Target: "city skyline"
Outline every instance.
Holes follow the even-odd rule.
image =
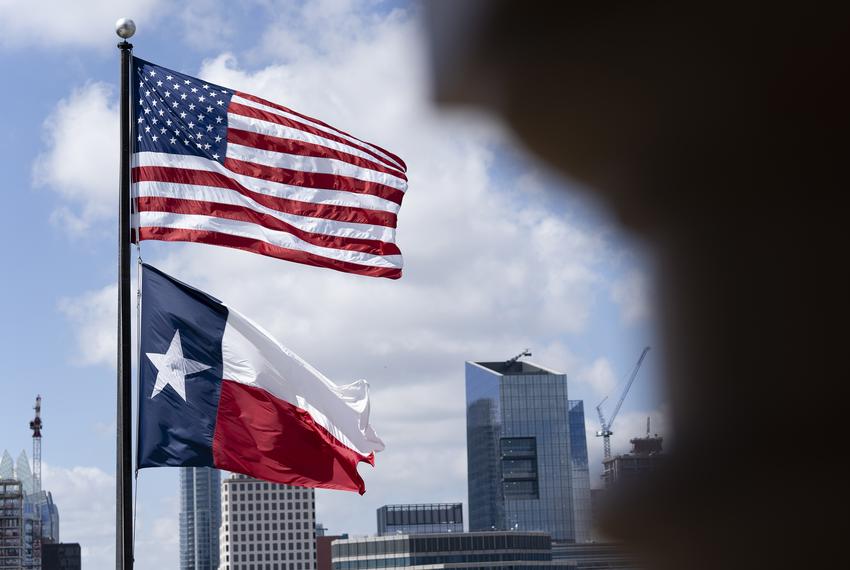
[[[23,277],[2,282],[5,320],[0,325],[0,357],[9,364],[0,411],[0,448],[29,449],[33,397],[44,396],[44,481],[62,511],[62,539],[82,544],[84,567],[108,567],[113,559],[115,214],[117,53],[113,25],[117,17],[132,16],[140,29],[133,41],[137,55],[192,74],[269,97],[394,149],[409,164],[410,190],[400,219],[398,241],[405,253],[405,277],[388,284],[196,245],[142,244],[143,258],[235,305],[327,375],[343,381],[367,378],[373,395],[372,422],[387,445],[373,467],[360,467],[368,489],[365,496],[327,491],[316,492],[317,517],[334,533],[373,533],[375,508],[388,503],[466,501],[464,360],[505,360],[528,346],[534,361],[569,374],[572,398],[584,400],[592,484],[599,484],[601,456],[593,408],[623,380],[643,345],[656,345],[648,278],[650,266],[641,249],[585,199],[578,188],[543,171],[514,146],[504,127],[481,115],[435,111],[431,101],[424,37],[416,8],[403,2],[320,3],[311,10],[292,4],[203,2],[178,6],[158,0],[110,4],[55,5],[49,27],[25,4],[0,7],[0,73],[19,88],[0,93],[5,109],[15,109],[4,124],[4,190],[11,204],[0,212],[0,258]],[[151,469],[140,474],[136,568],[150,570],[179,563],[179,478],[177,469]],[[664,398],[658,388],[660,355],[649,359],[614,428],[614,450],[627,451],[629,438],[642,434],[647,414],[666,437]],[[31,243],[27,250],[18,247],[24,235]]]

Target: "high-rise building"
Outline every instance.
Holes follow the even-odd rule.
[[[205,467],[182,467],[180,471],[180,508],[179,521],[180,543],[180,570],[217,570],[219,566],[219,528],[221,520],[221,485],[220,472],[216,469]]]
[[[222,523],[220,529],[220,570],[316,570],[315,501],[315,491],[310,489],[261,481],[244,475],[234,474],[222,483]]]
[[[81,548],[79,543],[55,543],[53,544],[44,544],[42,558],[42,570],[81,570]]]
[[[387,505],[380,507],[377,511],[377,525],[378,535],[431,533],[452,532],[463,532],[463,526],[462,503],[415,504]]]
[[[590,489],[583,407],[581,402],[568,400],[567,376],[527,362],[513,360],[505,362],[466,362],[466,381],[469,525],[471,531],[492,530],[544,531],[556,541],[584,542],[590,539]]]

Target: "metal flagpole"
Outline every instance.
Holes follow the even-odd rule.
[[[116,33],[123,39],[119,44],[121,64],[120,107],[120,176],[119,193],[119,268],[117,382],[117,418],[116,427],[117,445],[116,468],[116,570],[133,570],[132,465],[131,419],[132,415],[131,388],[131,290],[130,276],[131,252],[130,246],[131,226],[130,198],[131,186],[131,157],[130,82],[132,45],[127,40],[137,31],[133,20],[122,18],[116,24]]]

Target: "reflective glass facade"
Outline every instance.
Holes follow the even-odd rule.
[[[377,526],[379,535],[435,533],[450,532],[463,532],[462,503],[443,504],[419,504],[385,505],[377,510]]]
[[[470,530],[492,530],[544,531],[559,541],[585,541],[589,539],[590,519],[589,479],[583,409],[581,402],[568,400],[567,376],[524,362],[466,362],[466,379],[468,476]]]
[[[180,469],[180,570],[217,570],[219,566],[219,528],[221,520],[220,471],[205,467],[185,467]]]
[[[585,420],[583,405],[583,401],[577,400],[569,400],[570,453],[572,472],[573,512],[574,516],[575,542],[587,542],[591,540],[592,516],[592,509],[590,491],[590,480]]]

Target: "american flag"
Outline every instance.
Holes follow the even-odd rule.
[[[397,215],[407,187],[406,164],[392,153],[354,137],[323,122],[258,97],[216,85],[134,58],[134,147],[132,168],[136,239],[197,242],[241,249],[277,258],[369,276],[400,278],[403,258],[395,242]]]

